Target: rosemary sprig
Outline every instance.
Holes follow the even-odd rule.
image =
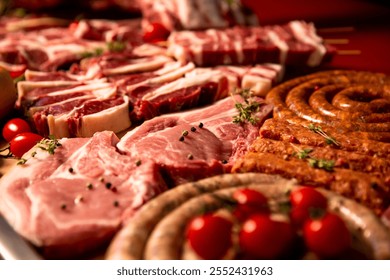
[[[337,140],[330,136],[325,132],[323,130],[321,127],[322,126],[316,126],[316,125],[311,123],[306,127],[310,130],[320,135],[325,138],[326,143],[330,145],[331,144],[333,144],[337,146],[340,146],[340,144]]]
[[[244,103],[237,102],[235,103],[235,107],[238,111],[238,115],[233,117],[233,123],[239,124],[240,123],[248,122],[252,124],[252,125],[256,125],[258,121],[258,118],[254,115],[259,111],[260,105],[261,104],[256,101],[252,100],[252,94],[250,90],[248,89],[243,89],[240,93],[240,94],[244,99]]]

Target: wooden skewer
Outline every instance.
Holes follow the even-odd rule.
[[[355,31],[355,28],[352,26],[347,26],[345,27],[340,27],[324,28],[320,28],[316,30],[319,32],[325,33],[329,33],[346,32],[350,32]]]
[[[324,39],[324,43],[331,44],[348,44],[349,42],[349,40],[347,39]]]
[[[361,53],[361,51],[359,50],[337,50],[337,54],[340,55],[360,55]]]

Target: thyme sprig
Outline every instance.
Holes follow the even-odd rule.
[[[61,146],[61,144],[58,139],[51,135],[49,138],[42,139],[39,143],[38,141],[37,148],[38,148],[47,152],[52,155],[56,152],[55,151],[56,148]],[[20,158],[17,163],[17,165],[22,165],[26,163],[28,159],[29,158]],[[37,151],[33,151],[30,156],[30,158],[34,158],[37,153]]]
[[[107,47],[110,52],[121,52],[125,50],[126,46],[124,42],[120,41],[112,41],[107,43]]]
[[[315,150],[311,148],[301,149],[300,149],[296,146],[293,144],[291,144],[294,148],[297,151],[293,153],[293,156],[295,156],[299,159],[305,159],[311,167],[319,169],[323,169],[330,172],[333,171],[335,165],[335,161],[333,160],[320,159],[313,157],[309,154]]]
[[[234,116],[233,119],[233,123],[237,123],[236,124],[248,122],[252,124],[252,125],[256,125],[258,121],[258,118],[254,115],[259,111],[260,105],[260,103],[252,99],[252,92],[248,89],[244,89],[239,93],[244,99],[244,103],[237,102],[235,103],[235,107],[238,111],[238,115]]]
[[[47,152],[52,155],[54,154],[56,148],[61,146],[61,143],[58,142],[60,141],[53,136],[51,135],[47,138],[43,139],[39,142],[37,147]]]
[[[330,145],[331,144],[333,144],[337,146],[340,146],[340,143],[335,139],[329,135],[325,132],[323,131],[322,127],[311,123],[306,127],[310,130],[320,135],[325,138],[326,143]]]
[[[335,163],[333,160],[329,160],[313,158],[308,158],[307,160],[310,166],[314,168],[325,169],[323,170],[329,171],[333,171]]]

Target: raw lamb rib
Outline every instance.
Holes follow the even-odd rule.
[[[192,61],[198,66],[213,66],[225,64],[239,65],[243,65],[268,62],[286,65],[306,65],[312,67],[317,66],[331,59],[335,51],[333,47],[324,44],[322,38],[317,35],[313,24],[300,21],[292,21],[287,24],[283,25],[247,27],[236,27],[225,29],[209,29],[205,31],[180,31],[171,33],[168,39],[168,53],[180,61]]]
[[[244,102],[239,95],[226,98],[210,106],[186,112],[157,117],[144,123],[124,136],[121,141],[111,132],[98,132],[91,138],[64,138],[60,140],[61,146],[57,147],[53,156],[35,147],[25,155],[28,159],[26,163],[15,168],[0,180],[0,211],[16,231],[41,249],[46,258],[75,258],[91,252],[107,243],[113,235],[144,203],[165,190],[178,184],[229,171],[234,160],[244,154],[257,135],[259,128],[265,117],[271,113],[272,107],[259,99],[258,123],[254,126],[248,123],[240,124],[232,124],[232,117],[238,113],[235,107],[236,102]],[[35,157],[28,158],[33,150],[37,151]]]

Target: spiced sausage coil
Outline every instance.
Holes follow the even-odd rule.
[[[286,120],[290,123],[306,126],[310,124],[316,124],[327,127],[339,133],[351,133],[355,136],[385,142],[390,142],[390,77],[383,74],[359,71],[339,70],[320,72],[290,80],[276,87],[270,91],[266,98],[268,102],[274,104],[274,118]]]

